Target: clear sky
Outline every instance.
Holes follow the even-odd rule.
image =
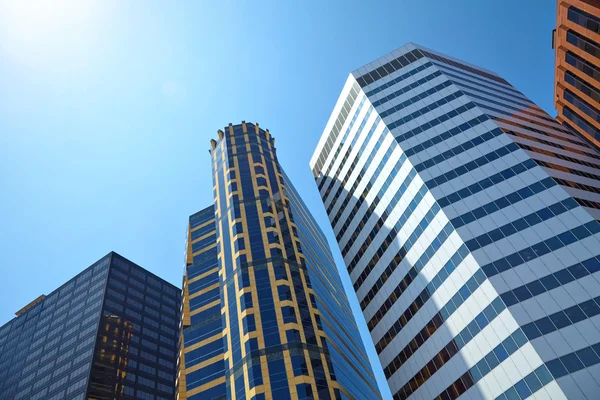
[[[275,136],[280,162],[329,237],[347,288],[352,289],[308,165],[310,158],[349,72],[410,41],[496,71],[553,116],[553,53],[550,36],[555,23],[555,0],[486,0],[304,1],[154,1],[4,0],[0,2],[0,280],[0,325],[12,318],[14,312],[39,295],[51,291],[112,249],[178,286],[181,282],[187,216],[212,203],[209,140],[228,123],[258,122]],[[353,292],[350,296],[385,396],[390,395]]]

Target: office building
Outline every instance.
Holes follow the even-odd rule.
[[[273,137],[256,124],[242,122],[218,132],[218,139],[211,141],[214,204],[190,217],[186,250],[186,264],[183,288],[183,321],[182,346],[179,360],[178,399],[284,400],[289,399],[380,399],[373,374],[327,241],[278,162]]]
[[[600,157],[586,141],[557,122],[497,74],[411,43],[350,73],[310,164],[394,398],[434,399],[597,398],[600,388],[600,229]]]
[[[5,400],[138,399],[165,400],[174,399],[180,300],[179,289],[117,254],[111,252],[47,296],[42,295],[16,313],[16,317],[0,328],[0,399]]]
[[[567,125],[595,146],[600,147],[600,0],[557,0],[557,27],[553,33],[553,46],[556,55],[555,70],[555,103],[558,113],[558,121]]]

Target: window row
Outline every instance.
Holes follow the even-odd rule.
[[[566,35],[567,42],[581,49],[591,55],[599,59],[600,59],[600,45],[594,41],[581,35],[576,32],[569,30]]]
[[[547,316],[531,322],[523,326],[523,330],[528,339],[532,340],[544,335],[554,332],[565,327],[595,316],[600,314],[600,297],[594,298],[567,308]]]
[[[438,55],[433,54],[427,51],[421,51],[424,55],[430,58],[452,66],[472,73],[489,79],[496,82],[506,85],[510,87],[510,84],[505,80],[496,75],[466,65],[449,59]]]
[[[458,267],[469,253],[463,244],[444,265],[436,275],[415,298],[415,300],[405,308],[400,317],[387,331],[376,344],[376,349],[379,355],[397,335],[411,320],[432,297],[437,290]],[[472,286],[464,286],[443,308],[449,316],[469,296],[479,285],[474,276]],[[406,276],[398,287],[404,290],[412,283],[413,274]],[[403,354],[407,357],[395,368],[399,368],[404,361],[411,355],[409,354]],[[404,279],[411,279],[411,281],[404,285]],[[416,351],[418,347],[411,349]],[[486,277],[481,273],[484,279]],[[423,343],[418,343],[419,346]]]
[[[600,35],[600,20],[599,18],[580,9],[574,6],[570,6],[568,9],[567,16],[568,20],[574,22],[579,25],[584,27],[593,32]]]
[[[437,236],[425,250],[414,264],[413,267],[419,274],[422,270],[436,253],[444,244],[448,238],[454,231],[454,228],[448,222]],[[375,312],[373,317],[369,320],[367,326],[371,332],[393,306],[399,297],[406,289],[402,285],[403,280],[394,290],[383,303],[381,307]],[[467,252],[466,247],[461,250],[459,254],[465,253],[465,257]],[[409,283],[414,282],[411,278]],[[420,301],[419,297],[416,298]],[[456,257],[462,257],[460,255]],[[408,272],[410,275],[411,271]]]
[[[327,207],[327,213],[329,214],[335,205],[339,197],[344,191],[345,186],[352,174],[359,160],[363,153],[368,142],[371,138],[380,122],[381,118],[378,116],[375,120],[366,136],[362,145],[358,148],[357,153],[354,158],[345,174],[343,179],[340,184],[337,191]],[[362,131],[358,131],[351,143],[349,149],[353,149]],[[372,152],[379,149],[378,145],[382,140],[378,140]],[[345,158],[340,166],[340,171],[345,165],[347,156]],[[352,194],[349,190],[346,194]],[[324,197],[324,203],[328,200]],[[384,137],[383,134],[380,139]],[[364,172],[364,166],[362,170]]]
[[[479,362],[447,388],[435,399],[443,400],[448,399],[454,400],[464,393],[505,360],[520,349],[527,341],[520,329],[516,329],[510,336],[497,346],[484,357]],[[551,380],[549,376],[546,378]]]
[[[523,149],[534,153],[541,154],[555,158],[590,167],[591,168],[600,169],[600,165],[587,161],[583,160],[580,158],[576,158],[539,148],[530,146],[523,143],[519,141],[515,142]],[[510,131],[507,131],[508,134],[513,135],[524,138],[528,136],[521,134],[516,134]],[[544,165],[544,162],[536,159],[536,162],[540,165]],[[554,147],[561,147],[563,146],[557,145]],[[539,142],[543,142],[545,141],[537,140]],[[535,138],[532,139],[536,140]]]
[[[487,97],[483,96],[470,92],[464,92],[468,97],[472,97],[476,99],[497,105],[519,113],[527,115],[530,117],[538,118],[556,124],[556,120],[553,119],[547,115],[541,115],[530,111],[525,108],[515,106],[510,104],[508,100],[503,102],[494,100]],[[554,124],[550,126],[544,123],[540,122],[527,118],[528,121],[532,123],[537,123],[543,126],[553,129],[558,129]],[[464,85],[466,89],[468,89],[476,91],[481,92],[480,90]],[[511,116],[517,118],[526,118],[513,113],[512,112]],[[495,110],[501,111],[505,114],[508,114],[508,112],[504,110],[494,109]],[[483,106],[490,109],[489,105],[481,104]],[[564,130],[559,127],[558,130],[564,132]]]
[[[483,166],[492,162],[504,156],[519,150],[519,147],[516,143],[512,142],[507,145],[499,148],[477,158],[443,174],[429,180],[426,184],[430,190],[436,187]]]
[[[555,132],[548,132],[530,125],[525,125],[516,121],[504,119],[495,115],[492,119],[501,123],[522,129],[528,131],[527,133],[537,133],[547,138],[552,138],[556,140],[549,141],[520,132],[511,132],[508,128],[502,127],[505,132],[514,134],[515,136],[525,135],[531,140],[580,154],[600,160],[600,155],[591,150],[588,145],[584,142],[569,129],[568,135],[560,135]],[[556,141],[564,141],[583,147],[585,149],[569,147]],[[566,133],[565,131],[561,131],[562,133]]]
[[[549,124],[542,122],[537,121],[527,117],[504,110],[485,104],[475,101],[476,105],[484,109],[485,110],[490,111],[512,118],[524,121],[528,123],[540,127],[544,127],[556,131],[568,134],[572,134],[571,131],[561,126],[556,122],[553,124]],[[527,125],[526,129],[530,129]]]
[[[597,103],[600,103],[600,92],[595,88],[589,85],[578,77],[569,71],[565,71],[564,77],[566,82],[586,95],[591,98]]]
[[[518,382],[495,399],[497,400],[527,399],[527,398],[549,383],[553,380],[552,376],[546,365],[542,365],[529,374],[523,379]]]
[[[370,168],[375,157],[384,139],[384,135],[382,135],[375,145],[373,150],[366,161],[364,166],[358,174],[351,190],[347,193],[345,198],[332,221],[332,226],[335,226],[344,213],[348,216],[354,216],[365,202],[366,198],[373,186],[373,182],[368,180],[360,196],[356,196],[356,190],[365,178],[366,171]],[[376,180],[380,175],[383,169],[390,158],[394,150],[391,145],[381,158],[385,161],[383,163],[378,158],[378,163],[371,177]],[[336,239],[340,242],[354,218],[345,218],[343,224],[336,235]],[[401,167],[406,160],[406,156],[400,155],[402,162],[398,162],[391,170],[395,172]],[[352,199],[357,199],[350,213],[346,213],[346,208]],[[384,134],[390,133],[385,129]],[[380,197],[376,196],[377,202]]]
[[[570,244],[588,237],[600,232],[600,223],[594,220],[584,224],[543,241],[483,266],[482,268],[488,277],[493,276],[551,252],[557,250]]]
[[[598,82],[600,82],[600,68],[592,64],[575,54],[570,51],[567,51],[565,59],[568,64],[583,72],[594,79]]]
[[[562,214],[578,206],[577,202],[570,197],[564,200],[556,203],[508,223],[500,227],[480,235],[466,242],[467,246],[471,252],[486,246],[491,243],[498,241],[530,227],[541,223],[554,217]]]
[[[408,85],[394,91],[386,96],[381,98],[373,103],[373,107],[377,107],[390,101],[416,88],[420,87],[426,83],[438,77],[442,76],[442,71],[436,70],[425,77],[413,82]],[[388,110],[385,111],[386,115],[380,115],[383,117],[401,109],[406,106],[401,106],[402,102],[391,109],[395,109],[395,107],[400,106],[400,108],[394,111]],[[425,92],[418,95],[423,98],[427,96]],[[435,92],[434,87],[428,90],[433,90],[430,94]],[[414,102],[411,102],[406,105],[412,104]]]
[[[394,395],[401,399],[406,399],[412,394],[421,386],[478,334],[488,325],[506,308],[498,296],[495,301],[490,304],[480,313],[453,339],[439,352],[397,392]],[[507,338],[465,374],[469,387],[494,368],[525,344],[527,339],[521,330],[517,329],[512,335]],[[460,383],[461,378],[457,379]]]
[[[435,202],[432,207],[423,217],[410,234],[408,238],[398,251],[395,257],[372,285],[369,290],[361,301],[361,309],[365,310],[372,300],[404,259],[412,247],[417,241],[425,230],[430,224],[441,209]],[[378,256],[374,263],[369,263],[363,270],[360,275],[355,281],[355,287],[358,288],[363,284],[378,261]],[[394,229],[388,236],[391,240],[397,239],[398,230]],[[385,244],[380,247],[383,255],[389,245]],[[399,228],[405,225],[406,221],[397,224]],[[415,202],[415,206],[419,203]]]
[[[430,320],[415,336],[384,368],[384,372],[386,376],[390,376],[409,360],[409,358],[436,332],[450,317],[487,279],[482,270],[478,269],[475,273],[454,295]],[[382,352],[389,341],[380,342],[375,346],[378,353]]]
[[[501,129],[496,128],[483,134],[478,135],[472,139],[466,141],[461,144],[443,152],[433,157],[431,157],[420,163],[415,165],[414,167],[417,172],[421,172],[444,161],[448,160],[481,144],[491,140],[503,134]]]
[[[440,115],[432,120],[421,125],[403,134],[396,136],[395,138],[398,143],[401,143],[429,129],[449,120],[454,117],[462,114],[466,112],[475,108],[477,106],[473,103],[469,102],[445,114]],[[396,127],[394,124],[389,124],[388,127],[390,130]]]
[[[409,238],[410,243],[404,243],[400,248],[392,260],[373,285],[369,290],[361,302],[361,308],[364,310],[386,282],[396,268],[404,259],[410,249],[432,219],[435,214],[439,211],[439,207],[435,203],[432,208],[421,221]],[[371,258],[355,282],[354,286],[356,290],[363,283],[392,243],[397,239],[398,232],[419,204],[427,190],[425,186],[423,185],[400,218],[395,226],[379,246],[377,251]]]
[[[423,57],[423,52],[417,49],[415,49],[391,61],[372,71],[363,75],[357,79],[358,84],[363,88],[368,85],[418,60]]]
[[[478,193],[501,182],[509,179],[533,168],[537,166],[536,162],[530,158],[524,161],[490,176],[478,182],[476,182],[456,192],[450,194],[438,200],[438,202],[441,207],[445,207],[449,205]]]
[[[151,293],[160,297],[161,293],[169,294],[172,298],[176,299],[179,293],[179,290],[171,285],[161,282],[161,280],[153,276],[148,272],[136,266],[132,262],[131,264],[123,260],[116,256],[112,258],[113,271],[117,269],[142,281],[149,290],[151,289]],[[159,290],[157,291],[148,287],[152,287]]]
[[[514,192],[499,198],[480,207],[474,209],[454,218],[451,221],[452,225],[457,229],[474,221],[480,219],[497,211],[515,204],[523,200],[533,196],[557,185],[553,178],[549,177],[522,188]]]
[[[354,84],[348,94],[331,130],[328,135],[313,168],[313,176],[317,182],[322,175],[321,172],[333,145],[339,134],[340,130],[344,124],[352,107],[360,89],[358,84]]]
[[[322,197],[325,199],[329,196],[330,192],[335,185],[336,182],[338,182],[338,178],[349,156],[352,149],[352,145],[349,145],[346,149],[346,151],[343,157],[336,170],[335,175],[327,182],[329,183]],[[369,118],[374,108],[371,106],[363,118],[360,125],[357,130],[353,139],[357,139],[359,135],[363,130],[365,125]],[[343,140],[339,145],[338,151],[345,145]],[[350,131],[354,122],[353,120],[348,129]],[[338,150],[336,152],[336,160],[337,156]],[[344,136],[344,141],[346,138]]]
[[[389,81],[367,92],[366,96],[370,98],[372,96],[410,77],[424,70],[433,66],[432,62],[427,62],[423,64],[412,69],[408,72]]]
[[[325,146],[329,148],[321,154],[328,156],[331,149],[335,144],[338,136],[354,103],[354,98],[351,106],[350,104],[346,113],[345,109],[347,104],[345,104],[331,133],[335,131],[335,135],[330,135]],[[322,175],[321,181],[318,184],[319,191],[321,191],[329,176],[332,168],[338,156],[342,146],[337,145],[336,148],[336,152],[332,158],[326,170]],[[356,110],[349,124],[345,131],[344,136],[347,136],[351,128],[354,124],[363,107],[366,97],[363,97]],[[346,114],[338,129],[337,123],[344,112]],[[326,161],[327,157],[325,156],[323,163]]]
[[[389,129],[393,129],[397,127],[405,124],[429,112],[462,96],[462,92],[457,90],[451,94],[409,114],[396,120],[388,125]],[[411,105],[422,101],[431,95],[436,94],[453,85],[451,81],[447,80],[399,104],[379,113],[382,118],[384,118],[397,112]]]
[[[459,86],[463,86],[495,97],[502,100],[506,100],[528,109],[535,109],[545,114],[543,111],[518,91],[512,87],[500,87],[477,77],[464,75],[458,75],[458,72],[444,68],[443,71],[446,76],[455,79],[455,81]],[[467,86],[464,82],[474,85],[475,86]]]
[[[341,251],[344,257],[348,254],[360,234],[362,229],[372,217],[373,213],[386,192],[397,177],[398,173],[407,159],[406,154],[402,154],[390,172],[375,196],[368,203],[368,212],[365,213],[359,222],[355,224],[355,229],[347,240]],[[416,171],[412,170],[400,185],[392,199],[399,200],[416,175]],[[383,157],[373,175],[376,179],[382,175],[381,173],[384,167],[386,167],[393,151],[393,148],[390,148]],[[394,208],[395,204],[392,200],[380,217],[379,220],[374,226],[381,227],[389,212]],[[361,206],[372,188],[372,185],[368,185],[360,196],[361,202],[357,206]],[[337,235],[342,234],[342,229]],[[338,240],[342,239],[341,235]]]
[[[600,114],[596,108],[576,95],[566,88],[563,93],[564,99],[572,105],[583,112],[595,121],[600,123]]]
[[[359,222],[347,243],[342,250],[343,257],[346,257],[351,249],[356,240],[373,215],[377,218],[368,234],[363,234],[364,239],[351,260],[348,264],[348,270],[350,273],[355,269],[359,262],[367,251],[370,245],[384,226],[391,212],[400,201],[417,174],[415,170],[411,169],[404,181],[400,184],[398,189],[391,198],[387,207],[378,215],[374,213],[375,207],[379,203],[380,195],[376,196],[374,200]],[[418,203],[427,191],[426,187],[422,185],[400,217],[399,221],[406,221],[414,211]],[[392,235],[395,237],[401,228],[400,224],[396,223],[389,233],[388,238]],[[383,252],[389,245],[385,239],[380,248]],[[394,173],[387,178],[391,182],[396,177]],[[382,190],[381,193],[386,193]]]
[[[563,115],[569,120],[586,133],[596,140],[600,140],[600,132],[594,127],[567,106],[563,106]]]

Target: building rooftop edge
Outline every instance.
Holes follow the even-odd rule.
[[[114,251],[110,251],[110,252],[96,260],[90,265],[84,268],[79,272],[54,289],[50,291],[48,295],[44,294],[40,295],[17,311],[14,313],[17,317],[21,315],[29,310],[42,301],[48,296],[53,295],[56,291],[60,290],[63,286],[67,284],[86,270],[96,264],[102,261],[115,255],[120,258],[128,262],[145,271],[145,272],[178,291],[182,290],[177,286],[169,282],[163,278],[143,267],[118,253]]]
[[[269,129],[264,129],[260,126],[258,122],[247,122],[243,119],[240,124],[235,124],[230,123],[222,129],[217,129],[217,140],[213,139],[210,139],[210,143],[211,149],[209,149],[209,153],[216,149],[218,143],[223,140],[227,133],[232,134],[235,127],[242,126],[245,133],[248,133],[247,125],[254,127],[255,133],[258,134],[263,133],[267,139],[271,141],[274,145],[275,138],[271,135]]]
[[[354,77],[357,78],[372,70],[377,68],[386,63],[400,56],[413,50],[420,49],[451,60],[500,77],[500,75],[494,71],[484,68],[480,66],[435,50],[420,45],[413,42],[409,42],[393,50],[362,66],[351,72]]]
[[[16,316],[19,316],[27,311],[32,308],[44,299],[45,299],[46,295],[42,294],[17,311],[15,313]]]
[[[169,282],[163,278],[152,272],[146,268],[145,268],[125,257],[118,253],[114,251],[112,251],[107,254],[110,255],[115,255],[140,268],[145,271],[149,274],[153,276],[176,289],[176,290],[181,291],[181,288]],[[106,257],[106,256],[99,259],[101,260]]]
[[[214,212],[214,204],[212,204],[194,213],[189,216],[189,219],[200,216],[205,213],[208,213],[209,210]]]

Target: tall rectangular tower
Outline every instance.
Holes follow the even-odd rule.
[[[596,146],[600,148],[600,0],[557,0],[557,26],[553,34],[553,47],[556,51],[555,86],[555,103],[558,113],[558,120],[570,127]]]
[[[278,162],[272,135],[257,125],[243,122],[218,132],[218,140],[211,141],[214,205],[190,216],[183,293],[183,332],[179,361],[178,399],[284,400],[321,399],[380,399],[372,371],[327,241]]]
[[[111,252],[47,296],[41,296],[18,312],[15,318],[0,328],[0,399],[55,400],[112,399],[141,399],[168,400],[174,397],[174,390],[179,318],[180,290],[116,253]]]
[[[534,393],[537,398],[596,398],[600,390],[600,273],[600,179],[600,156],[584,140],[553,119],[503,79],[491,72],[411,43],[351,73],[345,85],[311,161],[311,167],[392,392],[395,399],[418,398],[455,399],[466,393],[471,398],[526,398]]]

